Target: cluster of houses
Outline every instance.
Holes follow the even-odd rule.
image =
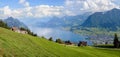
[[[91,40],[94,45],[104,45],[109,44],[113,44],[113,40],[106,40],[108,41],[104,40]]]
[[[109,44],[113,44],[113,39],[114,37],[113,36],[101,35],[98,35],[94,36],[89,36],[90,40],[92,41],[94,45],[102,45]]]
[[[11,30],[18,33],[24,34],[28,34],[28,32],[24,30],[22,30],[16,27],[12,27]]]

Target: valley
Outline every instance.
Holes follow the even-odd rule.
[[[117,0],[0,0],[0,57],[120,57],[120,2]]]

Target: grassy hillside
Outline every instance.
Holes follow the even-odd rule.
[[[36,37],[35,37],[28,35],[16,33],[6,29],[2,28],[0,28],[0,57],[120,57],[120,50],[108,49],[100,49],[92,47],[73,47],[61,45],[53,42],[48,41],[48,40]]]

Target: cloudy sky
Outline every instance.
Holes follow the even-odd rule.
[[[118,8],[120,7],[120,3],[119,0],[0,0],[0,18],[5,18],[11,16],[17,18],[25,18],[29,17],[36,18],[46,17],[53,16],[65,16],[63,15],[72,16],[82,14],[86,12],[93,12],[104,11],[109,10],[113,8]]]

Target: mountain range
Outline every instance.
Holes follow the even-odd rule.
[[[38,27],[42,27],[53,28],[67,28],[67,27],[71,28],[73,26],[77,26],[82,24],[87,18],[91,13],[86,13],[83,15],[71,16],[57,17],[53,17],[47,18],[43,19],[45,18],[39,20],[48,20],[46,22],[42,21],[36,21],[33,25]]]
[[[54,17],[50,18],[47,22],[37,22],[34,24],[38,27],[49,27],[52,28],[50,27],[54,28],[53,27],[57,28],[55,27],[60,28],[60,27],[64,28],[68,28],[69,26],[70,29],[77,28],[85,27],[90,28],[94,27],[97,28],[102,28],[112,30],[117,30],[118,27],[120,27],[120,9],[115,8],[108,11],[102,12],[89,13],[86,13],[82,15],[72,16],[65,16],[60,18],[56,17]]]

